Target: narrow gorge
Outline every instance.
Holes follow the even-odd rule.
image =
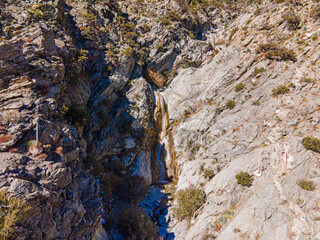
[[[0,239],[53,240],[255,240],[320,240],[320,115],[319,87],[320,29],[320,2],[312,0],[122,0],[1,0],[0,8]]]

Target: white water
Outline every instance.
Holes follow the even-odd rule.
[[[161,121],[160,138],[157,147],[157,158],[159,169],[159,178],[158,182],[162,184],[167,183],[168,183],[168,179],[166,169],[166,161],[169,154],[168,153],[166,149],[166,144],[168,144],[168,142],[166,138],[167,132],[166,133],[167,128],[166,109],[166,105],[165,101],[163,97],[159,92],[158,95],[158,104],[160,101]]]

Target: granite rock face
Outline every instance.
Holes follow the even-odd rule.
[[[287,1],[282,3],[255,1],[245,5],[244,1],[207,5],[193,1],[127,1],[39,1],[7,1],[0,2],[0,190],[7,192],[9,196],[25,199],[32,209],[26,219],[15,226],[14,239],[159,239],[256,239],[272,240],[285,239],[320,239],[319,219],[320,181],[318,153],[304,148],[301,142],[305,136],[319,137],[319,87],[317,74],[319,53],[317,6],[313,1]],[[177,192],[192,186],[204,190],[206,197],[204,204],[188,219],[179,220],[173,215],[177,204]],[[129,207],[143,209],[149,217],[147,227],[129,233],[119,217]],[[249,188],[239,185],[235,176],[242,171],[247,172],[255,179]],[[156,236],[141,237],[151,224],[150,219],[158,224],[159,230]],[[308,191],[297,185],[301,179],[313,181],[316,190]],[[161,187],[156,186],[160,180],[175,181]],[[166,162],[160,163],[162,153]]]
[[[26,13],[19,15],[24,7],[32,7],[25,2],[10,3],[4,0],[1,4],[1,11],[12,17],[12,24],[5,40],[0,41],[0,77],[2,85],[0,92],[1,124],[0,144],[1,174],[1,190],[8,192],[9,197],[13,196],[27,201],[31,209],[23,225],[18,226],[12,236],[16,239],[91,239],[94,235],[102,214],[102,204],[98,196],[98,186],[93,176],[87,171],[82,169],[82,162],[86,155],[86,143],[83,137],[82,128],[82,119],[74,119],[74,114],[86,109],[86,104],[89,98],[88,82],[82,73],[82,65],[78,60],[78,51],[74,44],[72,36],[68,34],[68,27],[64,15],[64,1],[57,1],[39,6],[41,12],[48,15],[41,21],[36,21]],[[0,23],[6,25],[7,18]]]
[[[318,39],[310,37],[317,34],[317,23],[312,19],[297,34],[290,31],[281,17],[288,9],[286,5],[278,5],[279,9],[264,16],[241,14],[228,28],[238,28],[228,46],[223,47],[213,60],[197,69],[191,68],[180,70],[179,74],[162,94],[167,100],[174,142],[178,157],[177,162],[179,172],[177,190],[185,189],[193,185],[206,191],[207,200],[189,221],[173,221],[169,224],[178,239],[317,239],[319,235],[317,224],[319,212],[318,205],[320,194],[318,186],[314,191],[303,190],[297,183],[303,179],[313,181],[314,185],[319,185],[318,153],[305,149],[302,144],[302,138],[309,136],[318,137],[318,81],[316,75],[318,51]],[[294,61],[278,61],[267,59],[262,55],[257,53],[257,46],[271,40],[280,46],[293,50],[297,55]],[[253,176],[254,180],[251,187],[241,187],[234,176],[241,171],[247,172]],[[295,7],[296,14],[305,19],[309,17],[308,12],[303,6]],[[284,84],[288,89],[285,94],[274,95],[274,89]],[[269,31],[257,27],[259,22],[272,27]],[[212,170],[211,178],[205,177],[203,169]],[[230,99],[235,102],[234,108],[229,109],[226,104]],[[270,10],[270,6],[264,5],[260,11]],[[307,46],[300,45],[299,39],[308,42]],[[296,42],[290,38],[298,35]],[[282,36],[282,42],[275,36]]]

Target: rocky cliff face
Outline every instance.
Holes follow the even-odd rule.
[[[72,27],[67,15],[64,15],[65,8],[63,0],[50,3],[35,3],[30,5],[22,1],[1,1],[2,18],[1,22],[3,38],[0,43],[1,55],[1,89],[0,93],[1,105],[1,184],[1,190],[5,190],[9,196],[14,196],[27,201],[31,208],[24,220],[23,224],[12,226],[14,230],[7,235],[15,239],[91,239],[101,218],[102,204],[98,196],[98,187],[96,181],[88,171],[83,170],[82,162],[86,157],[86,142],[83,136],[84,117],[81,113],[86,111],[86,105],[90,95],[89,84],[83,72],[82,65],[78,60],[78,51],[70,31]],[[39,21],[37,17],[44,19]]]
[[[312,143],[302,145],[307,136],[318,138],[318,83],[317,74],[319,45],[317,23],[320,6],[312,1],[240,1],[236,2],[196,1],[41,1],[8,1],[0,2],[0,119],[0,194],[6,192],[8,198],[26,202],[29,207],[28,214],[15,219],[6,231],[0,229],[0,237],[19,239],[159,239],[309,239],[320,239],[319,218],[319,177],[317,140],[306,139]],[[241,172],[248,177],[245,183],[235,177]],[[4,211],[3,216],[9,216],[8,211]]]

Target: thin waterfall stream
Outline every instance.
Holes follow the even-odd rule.
[[[156,155],[157,160],[159,169],[159,176],[158,183],[160,184],[164,184],[168,183],[167,169],[166,164],[169,157],[170,159],[170,155],[166,147],[168,146],[167,133],[169,118],[167,110],[167,106],[164,98],[158,91],[157,108],[157,112],[156,114],[158,123],[159,131],[157,148]]]
[[[172,178],[168,177],[170,169],[170,163],[171,159],[170,150],[169,131],[168,133],[169,119],[168,110],[167,105],[165,99],[160,92],[156,92],[156,108],[154,114],[157,124],[157,128],[158,136],[157,143],[155,146],[155,161],[157,161],[158,171],[158,177],[156,183],[151,187],[147,196],[141,204],[150,217],[157,225],[159,230],[159,234],[162,240],[174,240],[174,234],[170,233],[168,225],[170,221],[168,214],[168,210],[170,203],[172,199],[171,193],[175,191],[176,184],[172,180]]]

